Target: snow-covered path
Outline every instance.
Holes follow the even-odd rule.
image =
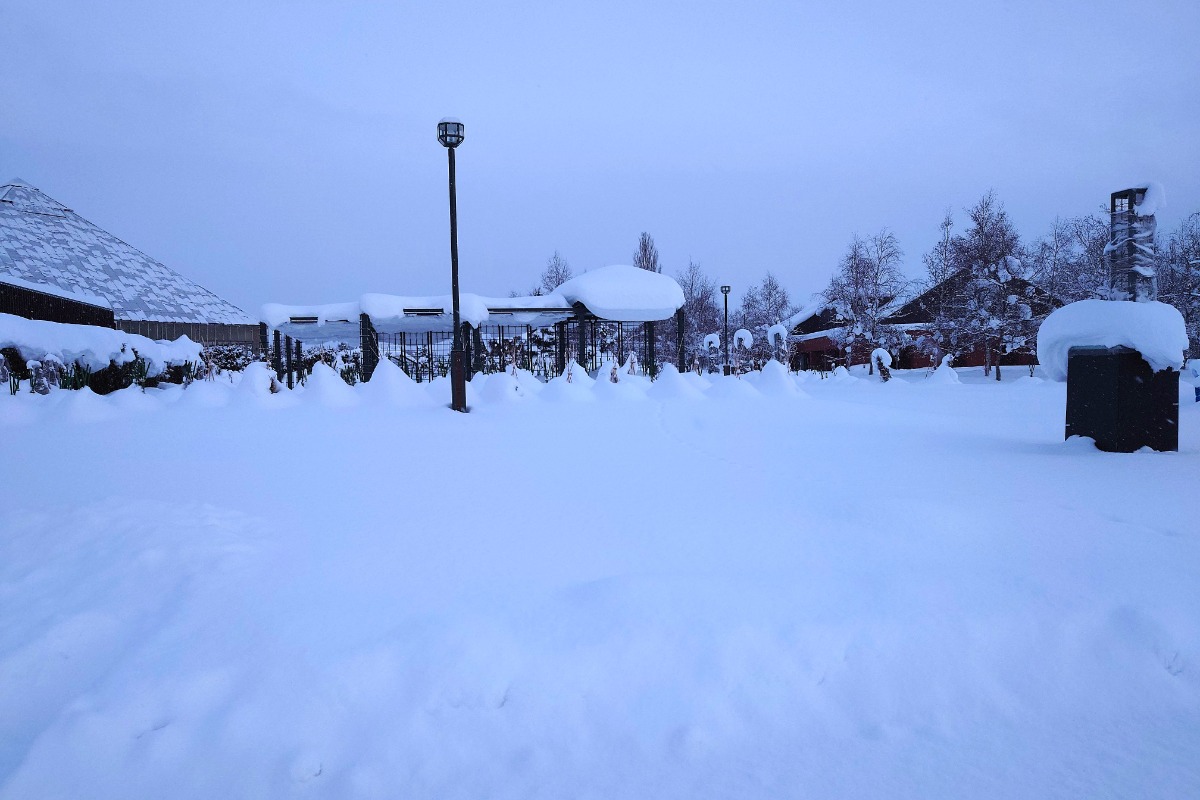
[[[264,397],[212,384],[167,392],[0,397],[0,433],[6,455],[0,521],[0,798],[107,797],[581,797],[1180,797],[1200,794],[1200,521],[1194,497],[1200,472],[1200,404],[1183,409],[1181,453],[1110,455],[1062,438],[1063,386],[1031,381],[937,386],[910,374],[894,382],[804,380],[797,395],[765,381],[756,396],[744,380],[689,400],[684,389],[656,400],[634,381],[587,391],[504,401],[506,386],[474,387],[474,413],[464,416],[406,399],[313,384],[291,397]]]

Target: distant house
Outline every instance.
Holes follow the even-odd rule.
[[[846,363],[846,354],[837,343],[837,334],[844,326],[832,308],[817,302],[793,317],[790,340],[791,365],[795,369],[814,369],[827,370]],[[896,364],[897,368],[908,369],[934,366],[932,358],[917,345],[921,337],[929,332],[936,307],[935,299],[940,294],[955,295],[968,277],[965,270],[956,273],[940,284],[926,289],[907,299],[899,298],[891,302],[883,323],[905,331],[910,342],[900,349]],[[1011,293],[1023,296],[1032,288],[1034,313],[1041,315],[1060,305],[1059,301],[1022,279],[1011,280]],[[984,366],[986,353],[980,348],[966,353],[959,353],[954,362],[956,366]],[[1037,364],[1036,357],[1027,351],[1001,355],[1000,362],[1003,366]],[[850,353],[850,364],[866,364],[869,357],[869,348],[861,348]]]
[[[0,312],[29,318],[110,327],[156,339],[175,339],[183,335],[202,343],[244,343],[253,345],[259,341],[257,321],[243,311],[95,225],[24,181],[14,180],[0,186]]]

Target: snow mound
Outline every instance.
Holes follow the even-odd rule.
[[[569,381],[565,371],[546,383],[539,395],[540,398],[553,402],[593,402],[596,398],[592,391],[595,380],[591,378],[583,367],[576,363],[572,367],[572,373]]]
[[[837,366],[832,372],[830,380],[841,382],[851,382],[859,380],[857,377],[853,376],[845,366]]]
[[[613,265],[589,271],[570,279],[558,287],[555,292],[563,297],[569,306],[579,301],[597,316],[614,321],[653,321],[671,318],[684,303],[684,294],[678,283],[668,276],[627,265]]]
[[[592,386],[592,392],[599,398],[605,400],[644,400],[649,386],[649,382],[621,372],[618,367],[618,374],[619,382],[613,383],[610,378],[612,363],[602,365]]]
[[[749,330],[743,328],[738,330],[734,333],[733,342],[735,347],[740,345],[748,349],[753,348],[754,338]]]
[[[542,392],[538,395],[539,399],[551,402],[595,402],[596,396],[592,391],[590,383],[583,383],[576,380],[567,383],[564,376],[559,376],[546,384]]]
[[[518,378],[507,372],[489,374],[480,391],[480,401],[486,403],[507,403],[518,402],[530,398],[533,394],[523,387]]]
[[[934,384],[960,384],[961,381],[957,373],[951,366],[952,360],[952,356],[946,354],[943,358],[939,366],[926,378],[927,382]]]
[[[883,366],[890,368],[892,365],[892,357],[889,351],[883,348],[875,348],[871,354],[871,359],[872,365],[882,361]]]
[[[253,398],[261,400],[266,400],[272,396],[271,388],[273,383],[278,383],[274,372],[265,362],[254,362],[247,366],[236,388],[236,395],[243,398]]]
[[[661,401],[678,400],[698,400],[704,398],[704,392],[681,374],[673,364],[667,363],[661,368],[658,376],[647,392],[647,396],[653,399]]]
[[[344,408],[356,405],[359,401],[357,394],[341,377],[333,368],[322,362],[317,362],[306,380],[304,394],[306,399],[310,397],[314,398],[324,405],[331,408]]]
[[[382,358],[370,378],[362,387],[362,394],[372,401],[381,402],[389,405],[418,407],[434,405],[431,397],[410,377],[397,365],[388,358]]]
[[[1138,351],[1154,371],[1182,368],[1184,351],[1188,348],[1188,338],[1184,321],[1179,311],[1172,306],[1159,302],[1113,301],[1093,299],[1072,303],[1052,312],[1042,324],[1038,332],[1037,347],[1038,358],[1047,376],[1053,380],[1065,381],[1067,376],[1068,354],[1071,347],[1086,346],[1114,347],[1125,346]]]
[[[706,394],[709,398],[721,400],[730,400],[745,399],[761,397],[761,393],[748,382],[735,376],[721,376],[714,379],[711,387]]]
[[[540,394],[544,390],[545,385],[534,373],[529,370],[523,369],[518,369],[515,377],[518,383],[528,394],[532,396]]]
[[[764,395],[788,397],[804,397],[808,395],[800,389],[786,367],[776,359],[771,359],[763,367],[758,379],[755,383],[755,388]]]

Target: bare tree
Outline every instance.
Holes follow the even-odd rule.
[[[550,258],[540,277],[540,289],[547,294],[551,293],[559,286],[573,277],[573,272],[568,262],[556,250]]]
[[[1200,357],[1200,211],[1184,219],[1168,238],[1165,246],[1156,248],[1160,256],[1159,279],[1159,299],[1176,307],[1183,316],[1189,339],[1189,358]]]
[[[703,271],[699,263],[690,259],[687,268],[675,276],[684,294],[685,348],[687,357],[704,353],[703,340],[705,336],[721,329],[721,314],[716,297],[716,285]],[[680,365],[681,372],[688,365]]]
[[[908,282],[900,271],[903,253],[894,234],[885,229],[866,239],[854,236],[839,266],[838,271],[823,294],[825,301],[833,308],[836,322],[841,324],[839,343],[846,353],[848,363],[854,362],[855,353],[864,349],[868,352],[878,347],[896,346],[899,342],[899,333],[883,322],[894,302],[907,290]]]
[[[962,266],[955,260],[954,243],[954,222],[951,210],[947,209],[941,222],[939,239],[930,252],[923,255],[923,262],[926,269],[921,306],[929,321],[927,329],[917,341],[917,347],[930,356],[935,365],[947,354],[956,355],[962,346],[955,311],[961,291],[961,283],[955,279]]]
[[[1000,380],[999,358],[1000,354],[1031,348],[1038,321],[1034,318],[1032,302],[1035,289],[1028,279],[1029,269],[1023,261],[1019,235],[993,192],[989,191],[967,212],[972,226],[962,235],[954,238],[955,258],[965,272],[962,301],[958,308],[957,320],[974,344],[983,349],[986,375],[996,365],[996,379]]]
[[[639,238],[638,247],[633,256],[633,266],[657,273],[662,273],[662,268],[659,262],[659,253],[650,234],[642,231]]]
[[[1064,219],[1056,218],[1048,234],[1034,241],[1025,248],[1023,257],[1030,267],[1030,279],[1051,296],[1064,303],[1091,298],[1108,298],[1110,291],[1110,267],[1105,252],[1109,237],[1108,224],[1101,216],[1094,214]]]
[[[743,296],[738,319],[740,326],[751,331],[754,337],[754,343],[751,349],[751,355],[756,362],[764,362],[770,359],[774,353],[767,332],[771,326],[780,323],[795,313],[796,309],[791,302],[788,292],[771,272],[768,272],[760,283],[749,287]]]

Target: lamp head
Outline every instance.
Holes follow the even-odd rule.
[[[722,285],[720,288],[721,293],[727,295],[731,292],[731,288],[729,285]]]
[[[443,119],[438,123],[437,130],[438,141],[445,147],[453,149],[462,143],[465,137],[465,127],[463,123],[456,118],[448,117]]]

